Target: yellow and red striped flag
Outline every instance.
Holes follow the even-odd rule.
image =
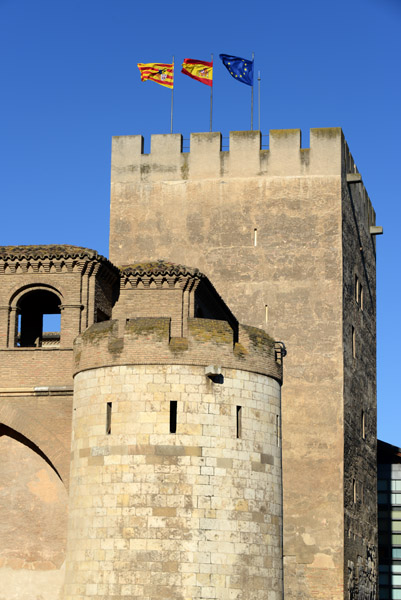
[[[202,61],[194,59],[186,58],[185,57],[181,72],[186,75],[196,80],[209,86],[212,86],[213,82],[213,62]]]
[[[138,63],[137,65],[140,71],[141,75],[141,81],[151,80],[159,84],[172,89],[174,84],[174,63],[169,64],[159,63]]]

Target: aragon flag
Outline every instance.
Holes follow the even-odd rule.
[[[151,80],[159,84],[172,89],[174,84],[174,63],[169,64],[159,63],[138,63],[137,65],[140,71],[141,75],[141,81]]]
[[[213,86],[213,62],[210,62],[187,58],[185,58],[183,63],[181,72],[186,75],[196,80],[209,86]]]

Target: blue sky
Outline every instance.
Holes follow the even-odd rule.
[[[401,368],[401,328],[397,305],[401,290],[397,225],[401,222],[399,182],[401,133],[400,107],[401,103],[400,53],[401,0],[337,0],[333,2],[310,0],[256,0],[246,3],[234,0],[229,3],[205,0],[201,3],[121,0],[0,0],[0,24],[1,126],[0,165],[2,194],[0,244],[70,243],[94,248],[107,256],[108,252],[110,153],[112,135],[143,134],[147,152],[151,133],[170,133],[170,91],[153,83],[141,83],[136,62],[169,62],[174,54],[177,66],[187,57],[209,60],[212,52],[215,58],[214,112],[213,129],[227,135],[230,130],[250,129],[249,87],[234,82],[217,59],[219,52],[248,57],[255,51],[255,69],[261,71],[261,133],[278,128],[301,128],[304,147],[308,147],[310,127],[341,126],[375,208],[378,222],[386,233],[377,239],[378,293],[378,437],[401,447],[401,395],[397,369]],[[209,126],[209,88],[179,74],[177,67],[174,100],[174,131],[188,138],[191,131],[207,131]]]

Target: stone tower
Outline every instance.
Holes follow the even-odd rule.
[[[270,131],[270,150],[262,150],[260,132],[231,132],[229,150],[222,153],[220,133],[191,134],[190,152],[183,153],[181,135],[152,135],[151,152],[144,156],[142,136],[114,137],[112,155],[110,259],[120,265],[143,259],[159,259],[196,265],[213,281],[240,321],[268,330],[288,346],[282,408],[283,456],[284,580],[286,600],[352,598],[358,589],[358,599],[371,599],[371,574],[375,572],[377,539],[376,516],[376,346],[375,235],[381,231],[375,224],[375,214],[340,128],[310,130],[310,148],[301,148],[299,130]]]
[[[195,269],[160,262],[129,265],[121,269],[121,294],[110,321],[94,324],[76,339],[74,350],[75,366],[72,455],[65,593],[64,600],[128,598],[142,600],[179,599],[282,600],[280,392],[282,347],[260,329],[240,325],[205,276]]]

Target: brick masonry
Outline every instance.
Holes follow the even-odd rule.
[[[0,443],[2,459],[0,466],[0,524],[1,536],[0,559],[1,598],[5,600],[53,600],[60,597],[64,580],[71,435],[73,379],[73,339],[101,316],[109,317],[118,292],[119,271],[93,250],[71,246],[0,246]],[[49,310],[61,312],[61,329],[49,346],[44,335],[32,341],[32,346],[21,346],[21,339],[18,335],[18,316],[25,308],[32,309],[25,300],[34,296],[53,300]],[[39,327],[41,319],[33,310],[32,316]],[[34,306],[40,311],[40,303]]]

